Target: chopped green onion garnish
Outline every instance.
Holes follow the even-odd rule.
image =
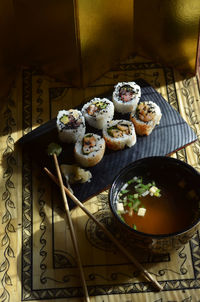
[[[133,211],[138,212],[140,208],[145,208],[141,203],[140,198],[145,196],[149,194],[152,196],[159,197],[161,196],[160,191],[161,190],[156,187],[155,181],[150,182],[152,183],[144,184],[143,181],[142,177],[133,177],[133,178],[126,182],[122,188],[118,195],[118,200],[123,203],[124,207],[128,207],[129,211]],[[135,191],[134,194],[132,194],[128,193],[132,190],[127,187],[132,184],[136,184],[134,185],[133,186]],[[122,217],[122,213],[120,213],[119,216]],[[136,230],[136,225],[135,228]]]
[[[125,194],[129,192],[130,191],[125,189],[120,191],[122,193],[120,194]]]
[[[134,199],[135,199],[133,195],[128,195],[127,197],[129,201],[134,201]]]
[[[135,182],[135,181],[136,180],[132,179],[128,181],[127,184],[131,184]]]
[[[133,210],[138,211],[139,206],[141,202],[138,200],[136,200],[134,204],[133,202]]]

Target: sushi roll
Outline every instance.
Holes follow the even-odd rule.
[[[96,134],[90,133],[86,133],[83,138],[78,140],[75,145],[74,152],[76,161],[82,166],[85,167],[90,167],[95,165],[100,162],[103,157],[105,150],[105,140],[100,136]]]
[[[103,129],[103,136],[109,149],[116,150],[124,149],[126,147],[124,146],[132,147],[136,142],[136,135],[135,131],[134,126],[130,121],[124,120],[113,120],[109,122],[108,122],[107,126]]]
[[[115,85],[112,99],[113,99],[114,106],[116,111],[123,114],[127,113],[134,112],[140,99],[141,95],[141,89],[139,85],[138,85],[134,82],[121,82],[116,85]]]
[[[85,120],[82,114],[79,110],[73,109],[69,109],[71,110],[62,110],[58,112],[57,119],[57,128],[59,137],[62,142],[71,143],[75,143],[78,139],[79,137],[83,137],[85,133]]]
[[[82,109],[82,113],[85,118],[85,119],[89,125],[97,129],[101,129],[106,125],[107,121],[108,121],[112,120],[114,113],[114,106],[112,102],[106,98],[94,98],[89,102],[84,105]]]
[[[143,101],[138,104],[138,105],[135,112],[130,114],[130,119],[134,125],[135,126],[135,130],[137,134],[142,136],[144,135],[148,135],[152,132],[156,125],[158,125],[162,116],[161,110],[160,109],[158,105],[151,101]]]

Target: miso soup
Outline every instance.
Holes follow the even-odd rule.
[[[117,210],[122,220],[135,230],[151,234],[168,234],[184,230],[195,221],[198,210],[198,202],[199,197],[195,191],[185,178],[178,177],[176,181],[168,176],[162,179],[152,180],[148,181],[144,180],[140,177],[135,177],[127,181],[118,194],[117,203]]]

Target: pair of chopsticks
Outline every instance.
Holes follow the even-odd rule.
[[[84,275],[83,269],[82,265],[76,237],[71,217],[67,199],[65,192],[65,188],[63,182],[61,173],[58,161],[57,156],[59,156],[62,151],[62,147],[59,145],[55,143],[50,143],[48,146],[47,151],[48,155],[53,157],[56,170],[58,179],[57,183],[60,187],[65,208],[67,216],[72,242],[76,256],[77,260],[77,262],[80,273],[82,285],[84,292],[85,302],[90,302],[90,300]]]
[[[75,204],[81,208],[95,223],[102,229],[107,236],[118,248],[135,266],[147,280],[151,282],[154,287],[158,290],[162,290],[162,286],[158,282],[157,280],[153,278],[151,274],[138,262],[136,258],[125,249],[107,229],[104,225],[95,218],[92,213],[90,213],[78,199],[64,186],[58,162],[56,153],[53,153],[54,161],[57,173],[58,179],[45,167],[44,169],[47,174],[54,182],[60,186],[62,195],[69,224],[70,231],[73,244],[74,248],[77,258],[78,265],[80,273],[85,296],[85,300],[88,302],[90,301],[87,289],[87,287],[84,275],[80,256],[78,248],[77,241],[70,214],[67,198],[65,192],[73,200]]]

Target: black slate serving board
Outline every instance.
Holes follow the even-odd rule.
[[[178,150],[195,141],[197,138],[194,132],[175,109],[172,108],[167,102],[158,92],[142,79],[136,81],[141,87],[141,100],[149,100],[154,102],[161,108],[162,116],[160,123],[149,136],[141,137],[137,136],[137,142],[133,147],[118,151],[112,151],[107,149],[101,162],[95,166],[89,169],[92,174],[92,181],[88,183],[72,185],[74,193],[79,200],[84,201],[93,195],[99,192],[110,185],[114,178],[121,169],[130,163],[138,159],[150,156],[162,156],[169,155]],[[32,156],[35,161],[43,168],[45,166],[54,171],[52,160],[47,155],[46,150],[49,143],[54,142],[58,142],[63,148],[63,150],[59,157],[59,163],[61,164],[74,163],[73,152],[73,145],[63,144],[59,142],[57,134],[56,123],[56,119],[52,119],[24,136],[18,141]],[[120,115],[115,113],[114,119],[124,118],[128,119],[130,115]],[[95,129],[87,126],[87,132],[101,133],[101,131]],[[102,96],[111,99],[112,97],[112,90],[111,92]]]

